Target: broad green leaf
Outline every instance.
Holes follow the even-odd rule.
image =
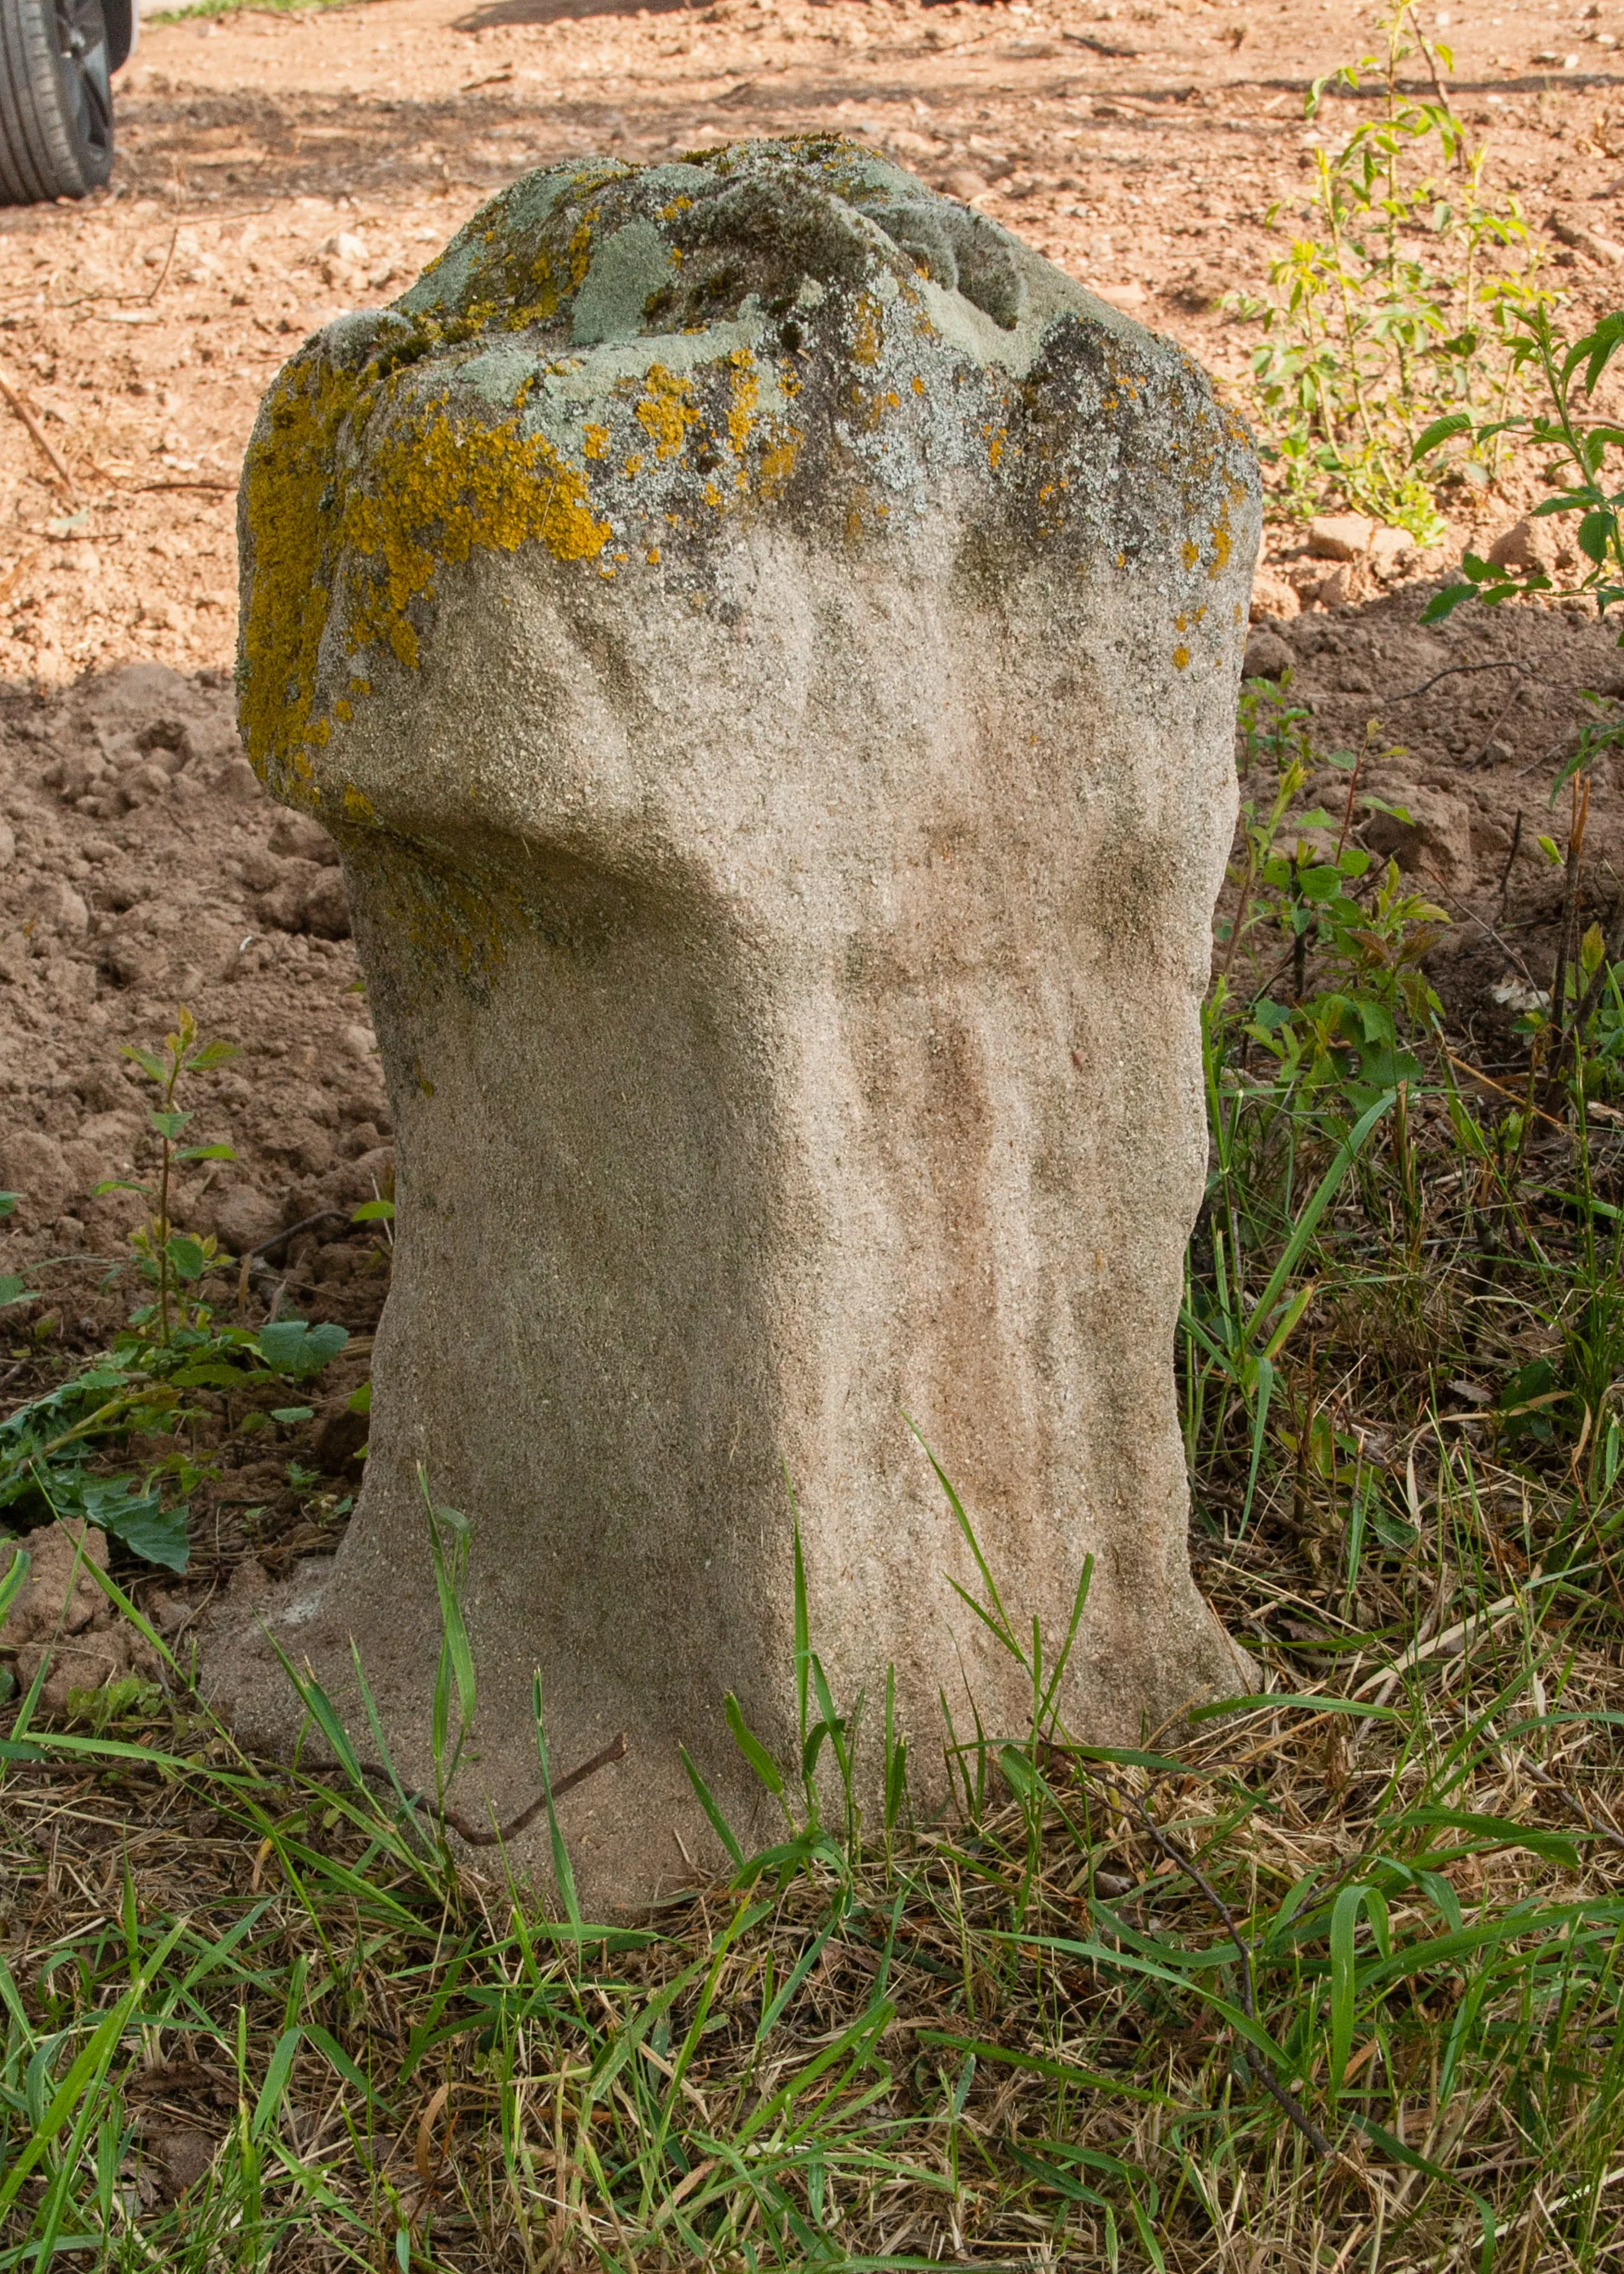
[[[1193,1723],[1233,1713],[1263,1710],[1340,1713],[1369,1719],[1400,1721],[1406,1718],[1395,1709],[1347,1698],[1313,1693],[1257,1693],[1217,1700],[1192,1709],[1187,1716]]]
[[[1410,454],[1412,465],[1455,436],[1471,430],[1473,422],[1470,412],[1455,412],[1439,418],[1427,426],[1415,442]]]
[[[707,1818],[737,1871],[743,1870],[745,1861],[743,1848],[728,1825],[707,1784],[684,1746],[679,1743],[678,1751],[685,1771]]]
[[[85,1516],[94,1525],[118,1539],[145,1560],[178,1573],[185,1571],[189,1560],[189,1507],[183,1502],[166,1509],[157,1488],[139,1492],[131,1478],[84,1481],[78,1495]]]
[[[314,1376],[345,1347],[350,1337],[346,1329],[333,1323],[312,1325],[303,1320],[292,1318],[274,1321],[259,1330],[257,1345],[260,1357],[274,1371],[300,1380]]]
[[[1587,557],[1598,565],[1605,563],[1618,527],[1616,517],[1610,510],[1587,512],[1581,519],[1577,532],[1577,543]]]
[[[1360,1912],[1368,1914],[1373,1939],[1382,1957],[1389,1954],[1390,1942],[1386,1901],[1380,1889],[1368,1882],[1342,1888],[1333,1906],[1329,1939],[1331,1981],[1331,2041],[1328,2088],[1333,2102],[1339,2096],[1350,2050],[1357,2000],[1357,1932]]]
[[[0,1578],[0,1623],[4,1622],[8,1608],[26,1581],[31,1567],[31,1555],[15,1541],[0,1541],[0,1554],[8,1547],[11,1551],[8,1568]]]
[[[1539,1826],[1527,1826],[1481,1812],[1422,1806],[1405,1812],[1385,1827],[1391,1833],[1410,1828],[1449,1829],[1474,1835],[1473,1847],[1477,1851],[1519,1849],[1577,1871],[1579,1856],[1574,1837]]]
[[[257,2140],[263,2137],[273,2124],[288,2086],[294,2059],[304,2034],[297,2026],[286,2029],[275,2046],[250,2124],[251,2135]]]
[[[171,1234],[166,1245],[166,1251],[170,1263],[180,1280],[189,1283],[200,1278],[208,1262],[201,1243],[190,1234],[177,1232]]]

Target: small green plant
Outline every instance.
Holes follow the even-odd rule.
[[[231,1147],[219,1141],[183,1147],[179,1141],[196,1115],[178,1103],[182,1088],[190,1079],[222,1066],[238,1055],[236,1046],[224,1041],[199,1042],[193,1014],[182,1005],[175,1030],[165,1036],[161,1052],[136,1044],[124,1044],[122,1050],[158,1088],[160,1104],[148,1110],[148,1124],[159,1141],[160,1161],[156,1182],[109,1179],[96,1188],[100,1194],[124,1189],[137,1193],[148,1206],[149,1217],[131,1237],[143,1275],[156,1290],[157,1341],[167,1345],[176,1325],[189,1323],[184,1290],[202,1280],[214,1264],[218,1246],[212,1235],[201,1239],[173,1228],[170,1219],[174,1172],[181,1163],[235,1159]],[[137,1313],[132,1323],[147,1324],[151,1314]]]
[[[747,1722],[738,1698],[729,1691],[723,1701],[726,1722],[738,1750],[778,1806],[784,1818],[786,1837],[748,1857],[687,1748],[679,1746],[682,1765],[704,1812],[735,1869],[735,1886],[748,1886],[767,1872],[777,1873],[780,1886],[817,1864],[840,1873],[848,1850],[860,1838],[861,1816],[857,1796],[855,1763],[865,1700],[861,1695],[848,1713],[839,1712],[820,1658],[812,1647],[807,1581],[798,1516],[793,1527],[794,1669],[799,1744],[796,1765],[787,1776]],[[885,1820],[889,1835],[906,1796],[906,1742],[892,1727],[893,1684],[888,1677],[885,1722]],[[826,1748],[842,1797],[845,1836],[827,1824],[817,1771]],[[791,1802],[794,1787],[799,1786],[800,1811]]]
[[[218,1261],[216,1243],[177,1230],[170,1220],[175,1173],[182,1164],[235,1158],[228,1144],[182,1142],[194,1113],[183,1103],[186,1085],[237,1055],[229,1043],[199,1041],[193,1016],[184,1005],[159,1051],[130,1043],[124,1050],[159,1091],[147,1118],[160,1154],[154,1178],[107,1180],[98,1192],[133,1191],[146,1202],[149,1215],[131,1237],[140,1269],[155,1299],[139,1306],[104,1354],[55,1388],[20,1404],[0,1425],[0,1508],[29,1523],[64,1516],[86,1519],[148,1561],[184,1572],[189,1558],[187,1494],[200,1475],[185,1445],[199,1416],[186,1393],[201,1390],[234,1392],[252,1400],[275,1384],[310,1382],[350,1339],[343,1328],[287,1316],[254,1329],[221,1321],[199,1291]],[[138,1477],[108,1473],[101,1464],[132,1434],[170,1437],[176,1449]],[[311,1408],[283,1406],[273,1412],[307,1419]],[[293,1480],[315,1481],[314,1472],[298,1471]]]
[[[1454,69],[1450,51],[1423,34],[1410,0],[1379,19],[1383,49],[1314,82],[1304,106],[1310,120],[1320,116],[1326,89],[1335,83],[1353,91],[1373,74],[1384,87],[1380,116],[1361,121],[1338,149],[1317,148],[1309,229],[1271,268],[1267,299],[1235,298],[1230,305],[1261,326],[1264,336],[1252,358],[1252,402],[1291,507],[1304,515],[1336,497],[1429,543],[1443,530],[1432,481],[1417,470],[1416,439],[1447,415],[1470,423],[1483,410],[1502,411],[1522,369],[1516,318],[1544,306],[1524,222],[1515,200],[1494,200],[1485,189],[1485,152],[1469,150],[1438,74]],[[1494,463],[1493,429],[1454,467],[1455,477],[1486,482]],[[1432,100],[1406,93],[1402,76],[1418,61],[1434,79]]]
[[[1591,598],[1601,617],[1624,599],[1624,487],[1612,455],[1624,447],[1624,429],[1614,418],[1586,410],[1624,340],[1624,312],[1612,312],[1583,336],[1568,342],[1557,331],[1547,305],[1537,305],[1517,312],[1514,353],[1518,370],[1540,388],[1544,401],[1530,411],[1484,421],[1465,409],[1439,418],[1415,439],[1412,456],[1417,465],[1456,440],[1480,450],[1507,433],[1522,433],[1548,468],[1549,493],[1533,508],[1535,519],[1575,518],[1575,550],[1586,566],[1567,591]],[[1468,553],[1463,559],[1462,578],[1436,594],[1424,611],[1423,621],[1440,621],[1467,600],[1480,599],[1489,606],[1556,589],[1552,576],[1537,566],[1520,575]],[[1620,721],[1610,713],[1588,727],[1568,772],[1587,767],[1598,753],[1620,740]]]
[[[1524,312],[1517,356],[1543,388],[1544,403],[1525,415],[1477,425],[1463,412],[1441,418],[1418,438],[1414,451],[1418,462],[1464,434],[1477,444],[1507,431],[1521,431],[1545,460],[1548,493],[1533,509],[1537,521],[1560,517],[1575,522],[1575,549],[1583,567],[1565,594],[1593,604],[1601,620],[1624,601],[1624,479],[1614,454],[1624,449],[1624,425],[1595,409],[1596,393],[1624,341],[1624,312],[1611,312],[1589,332],[1570,342],[1558,334],[1546,308]],[[1588,718],[1552,778],[1550,803],[1569,793],[1570,814],[1566,850],[1546,835],[1538,840],[1550,860],[1565,868],[1567,886],[1551,988],[1519,1021],[1549,1092],[1573,1073],[1593,1098],[1609,1096],[1618,1081],[1624,1041],[1620,975],[1595,926],[1581,941],[1578,929],[1579,890],[1596,761],[1624,742],[1624,704],[1587,690]],[[1440,621],[1470,600],[1493,606],[1557,589],[1550,574],[1538,565],[1519,575],[1469,552],[1462,558],[1461,577],[1435,594],[1423,612],[1423,621]]]
[[[1304,779],[1317,762],[1312,734],[1312,710],[1293,696],[1295,672],[1288,667],[1277,681],[1253,679],[1244,681],[1238,701],[1237,730],[1240,739],[1240,770],[1244,777],[1260,767],[1267,767],[1282,780],[1295,762]]]
[[[194,1415],[184,1393],[199,1389],[227,1390],[251,1399],[282,1382],[310,1382],[349,1342],[345,1329],[284,1318],[256,1330],[217,1322],[205,1306],[193,1306],[191,1323],[175,1328],[166,1341],[151,1336],[154,1306],[143,1306],[139,1323],[116,1336],[107,1353],[57,1386],[18,1407],[0,1425],[0,1507],[31,1523],[51,1516],[84,1517],[146,1559],[180,1572],[186,1569],[188,1506],[166,1496],[165,1487],[188,1489],[197,1475],[184,1445]],[[171,1437],[177,1449],[141,1477],[105,1473],[94,1465],[132,1434]]]
[[[1339,1089],[1357,1115],[1392,1086],[1419,1075],[1412,1043],[1435,1021],[1440,1006],[1420,967],[1447,911],[1408,886],[1394,862],[1379,864],[1350,838],[1357,816],[1382,812],[1408,824],[1405,809],[1358,787],[1365,758],[1379,749],[1374,728],[1366,754],[1315,752],[1307,719],[1282,690],[1270,700],[1259,693],[1243,709],[1241,730],[1248,757],[1271,757],[1280,768],[1267,805],[1251,796],[1241,806],[1238,858],[1230,873],[1231,913],[1219,922],[1220,974],[1208,1016],[1221,1026],[1237,1025],[1246,1042],[1274,1059],[1293,1090]],[[1327,766],[1347,772],[1349,784],[1340,816],[1297,805],[1311,771]]]

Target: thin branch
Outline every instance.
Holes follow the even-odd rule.
[[[502,1844],[523,1832],[547,1804],[548,1794],[545,1788],[536,1798],[508,1823],[494,1829],[482,1828],[451,1809],[443,1805],[439,1811],[444,1823],[470,1847],[489,1847]],[[621,1731],[595,1756],[551,1785],[551,1795],[554,1801],[628,1754],[628,1736]],[[393,1791],[397,1789],[386,1770],[362,1763],[359,1769],[364,1779]],[[408,1796],[408,1804],[414,1809],[427,1803],[427,1796],[420,1791]]]
[[[4,373],[0,373],[0,393],[27,431],[66,487],[71,497],[79,496],[79,486],[70,468],[44,432],[39,420],[21,394]]]

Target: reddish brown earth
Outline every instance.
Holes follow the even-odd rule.
[[[936,185],[974,200],[1127,309],[1188,342],[1221,375],[1239,378],[1254,334],[1217,306],[1227,291],[1260,286],[1304,206],[1313,147],[1362,116],[1361,101],[1332,98],[1312,128],[1301,117],[1308,83],[1369,41],[1353,11],[1307,0],[1086,6],[1069,0],[923,6],[914,0],[635,8],[564,0],[373,0],[373,5],[150,25],[121,84],[121,153],[111,192],[84,205],[11,212],[0,222],[0,370],[19,387],[77,484],[71,499],[18,418],[0,410],[0,677],[56,686],[80,671],[139,657],[190,671],[229,661],[236,618],[231,487],[258,397],[290,345],[337,309],[388,299],[483,198],[531,164],[600,149],[640,161],[727,136],[835,130],[880,146]],[[1624,235],[1623,10],[1502,4],[1444,33],[1458,41],[1457,104],[1471,134],[1489,146],[1488,183],[1520,196],[1565,287],[1599,308],[1616,282],[1612,265],[1549,234],[1553,210],[1615,245]],[[1575,69],[1532,67],[1539,54],[1572,56]]]
[[[598,150],[641,161],[726,137],[835,130],[882,147],[951,194],[972,200],[1142,320],[1179,336],[1233,386],[1256,335],[1220,305],[1237,288],[1259,289],[1304,202],[1314,143],[1361,115],[1348,96],[1306,128],[1304,91],[1361,41],[1343,9],[1313,4],[944,4],[886,0],[627,8],[560,0],[377,0],[372,5],[149,26],[122,86],[120,157],[111,192],[86,203],[0,215],[0,369],[34,423],[0,404],[0,1171],[24,1200],[0,1239],[0,1269],[41,1265],[38,1298],[0,1318],[0,1389],[12,1400],[60,1372],[64,1352],[96,1347],[129,1306],[128,1274],[109,1286],[132,1205],[93,1187],[143,1165],[142,1101],[119,1045],[159,1038],[181,1000],[242,1055],[202,1088],[198,1134],[229,1140],[240,1156],[184,1183],[177,1218],[240,1254],[320,1209],[334,1212],[252,1267],[243,1314],[259,1319],[270,1301],[350,1325],[358,1338],[321,1389],[322,1450],[297,1431],[225,1445],[213,1486],[212,1566],[301,1543],[352,1475],[342,1413],[387,1281],[386,1236],[347,1222],[357,1202],[390,1188],[389,1121],[328,848],[266,804],[236,746],[228,677],[237,627],[232,489],[259,394],[292,345],[339,309],[388,300],[486,195],[532,164]],[[1306,607],[1269,629],[1256,662],[1295,668],[1324,748],[1359,746],[1372,718],[1384,730],[1363,782],[1413,816],[1365,826],[1456,918],[1432,960],[1463,1034],[1494,1064],[1515,1055],[1495,985],[1546,981],[1561,880],[1540,849],[1550,775],[1584,714],[1582,690],[1624,686],[1612,636],[1576,612],[1465,612],[1434,631],[1417,622],[1428,584],[1469,536],[1509,523],[1527,500],[1524,472],[1461,517],[1450,547],[1357,569],[1327,591],[1294,524],[1270,528],[1274,607]],[[1604,241],[1624,240],[1624,11],[1502,4],[1457,37],[1457,107],[1490,150],[1489,179],[1522,198],[1579,323],[1610,305],[1620,278]],[[1584,912],[1616,922],[1624,800],[1604,766],[1590,823]],[[291,1456],[327,1470],[318,1495],[286,1480]],[[1310,792],[1330,803],[1345,778],[1327,773]]]

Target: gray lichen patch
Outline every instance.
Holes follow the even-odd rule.
[[[628,222],[606,238],[594,253],[575,302],[571,327],[571,343],[580,345],[635,338],[642,331],[650,303],[674,286],[679,275],[675,248],[665,242],[653,221],[641,219]]]

